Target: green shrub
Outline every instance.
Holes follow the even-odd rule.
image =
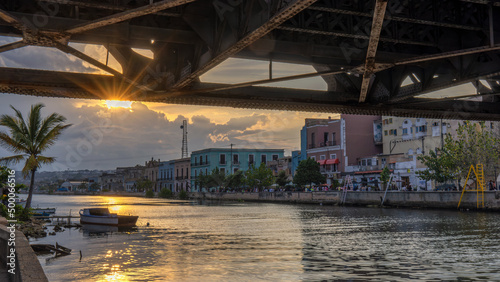
[[[148,190],[145,195],[146,198],[153,198],[155,195],[154,191],[152,190]]]
[[[166,188],[162,188],[160,192],[159,193],[159,197],[164,198],[172,198],[173,196],[173,195],[172,191]]]
[[[189,197],[188,198],[188,193],[186,191],[182,190],[181,190],[178,195],[179,199],[184,200],[188,199]]]
[[[21,205],[15,205],[15,213],[14,215],[16,220],[20,221],[24,221],[28,220],[31,216],[30,212],[30,208],[29,210],[24,209]],[[0,205],[0,212],[1,216],[5,217],[5,218],[10,220],[11,218],[8,212],[8,208],[5,205],[1,204]]]

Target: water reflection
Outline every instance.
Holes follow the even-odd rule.
[[[466,280],[481,279],[500,282],[500,244],[500,220],[494,213],[464,213],[452,211],[433,211],[321,206],[244,203],[219,203],[163,201],[158,199],[128,198],[115,197],[112,204],[120,207],[120,213],[139,215],[138,227],[127,231],[112,229],[99,230],[103,226],[85,226],[80,230],[70,229],[39,241],[57,241],[62,245],[73,248],[75,255],[42,264],[51,281],[194,281],[220,280],[231,281],[277,280],[295,281],[328,280],[393,281],[414,279],[429,280]],[[57,211],[62,213],[76,207],[107,206],[111,201],[105,197],[63,197],[38,195],[35,199],[53,203],[59,199],[65,199],[57,204]],[[78,261],[78,249],[83,251],[82,261]]]

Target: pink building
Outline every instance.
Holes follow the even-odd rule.
[[[345,172],[345,166],[357,165],[359,160],[362,158],[373,156],[382,153],[382,142],[378,138],[380,129],[379,124],[382,117],[378,116],[343,115],[336,119],[306,119],[305,127],[306,133],[306,150],[307,156],[316,160],[321,166],[321,173],[327,177],[327,184],[331,184],[333,179],[337,179],[341,178],[341,173]]]

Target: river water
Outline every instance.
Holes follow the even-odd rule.
[[[34,195],[33,206],[57,208],[57,215],[77,214],[78,210],[85,207],[107,207],[120,214],[131,214],[140,216],[136,228],[129,230],[109,230],[103,233],[93,229],[68,229],[53,236],[31,240],[32,243],[58,243],[73,250],[71,255],[62,257],[38,256],[49,281],[281,281],[349,280],[354,281],[406,281],[410,279],[433,280],[477,280],[500,281],[500,216],[495,213],[467,212],[431,210],[390,209],[238,202],[197,202],[125,197]]]

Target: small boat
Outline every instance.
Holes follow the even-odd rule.
[[[33,216],[49,216],[54,214],[56,210],[56,208],[32,208],[32,212]]]
[[[80,217],[80,223],[83,224],[112,225],[110,226],[135,226],[138,218],[138,216],[133,216],[119,215],[115,213],[110,213],[108,208],[86,208],[79,211]]]

